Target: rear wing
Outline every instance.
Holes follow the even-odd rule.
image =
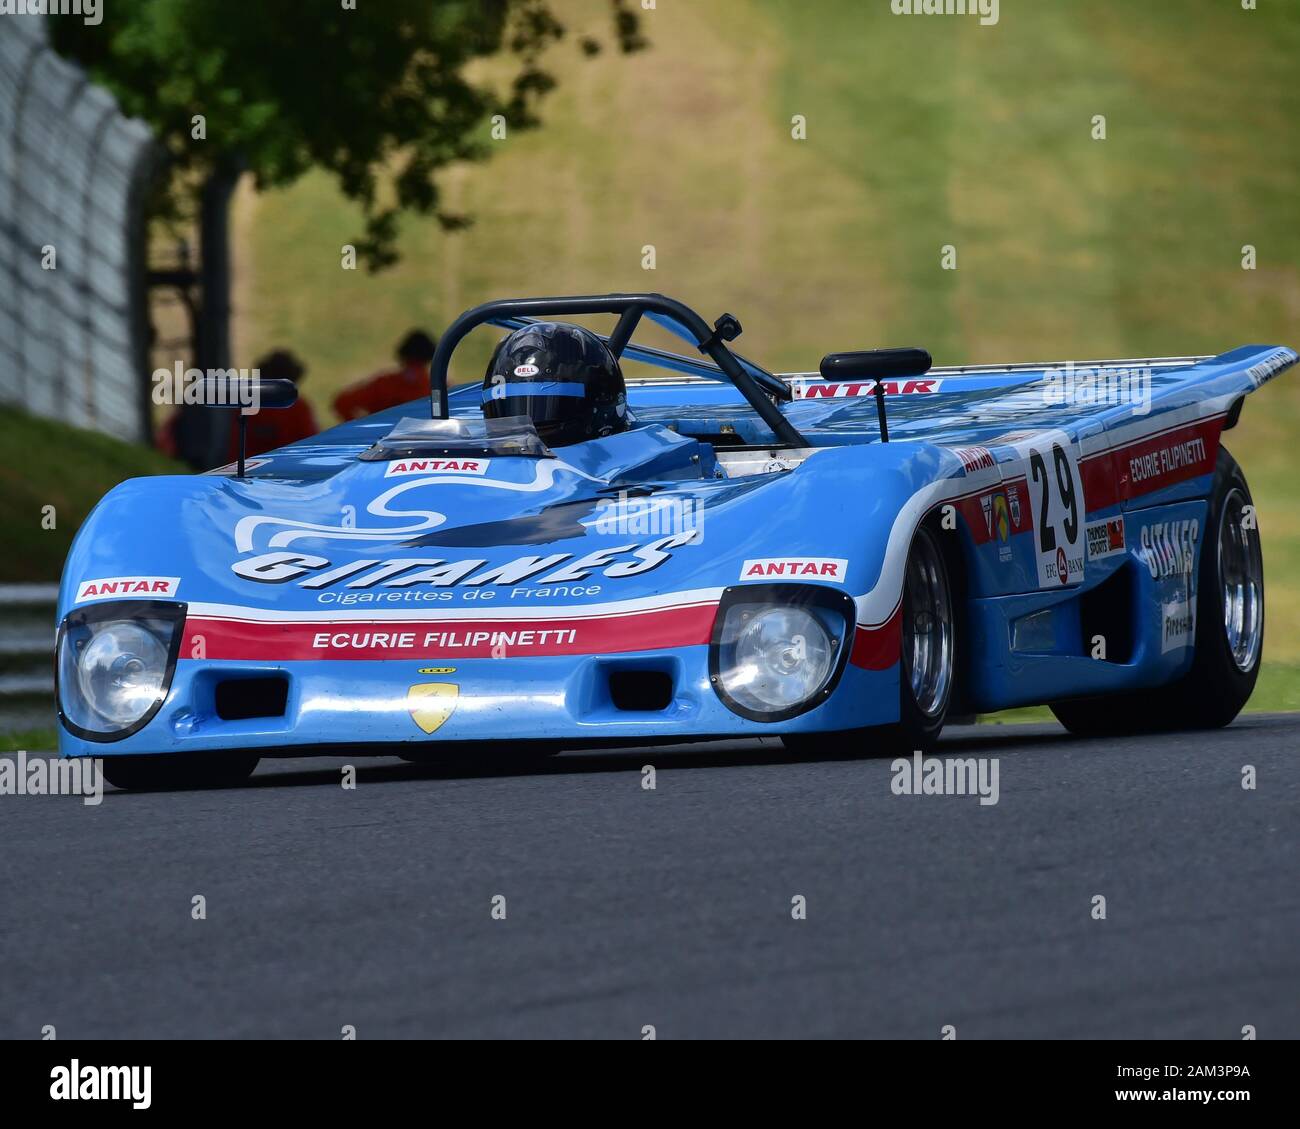
[[[936,367],[921,377],[883,380],[891,438],[956,445],[980,442],[1016,430],[1115,428],[1136,416],[1177,411],[1188,418],[1220,414],[1226,428],[1236,424],[1247,395],[1298,363],[1295,351],[1278,346],[1250,345],[1215,356],[1117,358],[1094,361]],[[877,429],[874,381],[827,381],[809,372],[780,373],[792,389],[793,402],[783,407],[800,431],[823,442],[832,433],[841,442],[866,442]],[[703,381],[656,378],[629,382],[629,400],[646,419],[704,421],[724,432],[733,431],[751,445],[766,442],[736,411],[734,393]]]
[[[885,382],[883,390],[889,396],[948,392],[952,393],[1016,387],[1035,383],[1058,373],[1092,373],[1102,380],[1115,378],[1119,374],[1166,372],[1188,369],[1215,359],[1211,356],[1110,359],[1081,361],[1057,361],[933,367],[921,378]],[[795,399],[851,397],[875,393],[875,383],[828,382],[818,372],[779,373],[781,379],[790,384]]]
[[[1201,369],[1210,377],[1216,368],[1241,368],[1246,360],[1253,362],[1242,370],[1242,392],[1251,392],[1296,363],[1297,353],[1284,347],[1245,346],[1225,354],[1101,359],[1081,361],[1054,361],[932,367],[924,376],[884,381],[886,395],[967,392],[1032,384],[1059,373],[1092,372],[1104,377],[1141,371],[1169,375]],[[775,375],[791,389],[793,399],[840,398],[873,395],[875,381],[827,381],[819,372],[791,371]],[[696,380],[668,376],[627,379],[629,387],[665,388],[696,385]],[[712,375],[695,371],[698,364],[689,358],[680,358],[692,366],[677,370],[689,375]],[[656,364],[658,359],[646,356],[647,363]],[[659,365],[676,369],[677,365]]]

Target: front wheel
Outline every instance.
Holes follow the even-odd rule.
[[[257,754],[242,752],[109,756],[103,758],[104,777],[116,788],[135,791],[180,790],[231,787],[241,784],[252,774],[260,759]]]
[[[1258,678],[1264,634],[1264,585],[1261,544],[1253,503],[1244,473],[1226,449],[1220,448],[1200,555],[1193,662],[1188,672],[1175,683],[1139,694],[1058,702],[1051,707],[1058,720],[1073,733],[1085,735],[1219,728],[1232,721],[1248,701]]]
[[[907,566],[901,614],[900,721],[890,732],[896,746],[905,751],[930,749],[936,741],[945,723],[953,689],[956,648],[956,619],[950,579],[942,550],[932,527],[922,526],[914,539]]]
[[[847,748],[869,756],[932,750],[944,725],[956,682],[957,620],[953,580],[934,524],[926,523],[916,531],[907,561],[900,613],[901,644],[899,721],[893,725],[832,733],[791,734],[782,739],[787,747],[801,751],[817,751],[829,748]]]

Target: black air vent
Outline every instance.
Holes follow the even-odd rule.
[[[229,679],[217,684],[215,694],[215,706],[218,717],[224,720],[243,720],[255,718],[280,717],[285,714],[288,690],[288,678],[282,675],[260,678]]]
[[[1132,565],[1126,563],[1098,586],[1082,595],[1079,601],[1083,655],[1091,654],[1094,639],[1101,636],[1105,641],[1105,662],[1124,664],[1130,662],[1134,651],[1133,625],[1137,618],[1134,606],[1135,594]]]
[[[611,701],[617,710],[632,712],[658,712],[667,708],[673,699],[673,680],[671,675],[664,671],[615,670],[609,674],[609,688]]]

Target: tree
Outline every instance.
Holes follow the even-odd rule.
[[[314,167],[334,174],[343,193],[361,206],[366,229],[355,241],[359,261],[375,272],[397,261],[397,219],[404,212],[435,216],[446,227],[463,226],[469,218],[444,211],[435,174],[452,162],[483,159],[489,151],[489,122],[500,114],[511,131],[536,127],[539,104],[556,82],[542,66],[544,52],[566,32],[546,0],[301,0],[290,3],[231,4],[228,0],[113,0],[99,26],[72,19],[50,20],[53,46],[113,92],[124,112],[149,123],[170,161],[152,209],[154,216],[198,222],[202,266],[194,348],[196,368],[229,368],[229,199],[240,176],[248,171],[259,189],[288,185]],[[224,423],[215,412],[185,430],[198,436],[188,456],[198,465],[215,462]],[[626,53],[645,47],[630,0],[610,0],[616,44]],[[469,78],[468,65],[491,56],[503,61],[490,78]],[[581,44],[587,55],[601,50],[601,42],[587,37]]]
[[[541,65],[545,49],[566,32],[545,0],[312,0],[243,6],[223,0],[114,0],[102,26],[75,20],[50,21],[54,46],[114,93],[125,113],[148,121],[170,158],[170,173],[158,209],[165,214],[196,216],[207,181],[247,169],[260,189],[287,185],[315,166],[335,175],[344,194],[361,205],[366,221],[365,236],[357,240],[359,258],[375,271],[396,261],[396,220],[403,210],[437,217],[447,227],[467,222],[442,210],[435,173],[452,162],[485,158],[489,147],[486,123],[499,113],[513,131],[539,125],[538,104],[556,81]],[[630,0],[610,0],[617,43],[627,53],[645,46]],[[506,56],[513,64],[500,86],[465,76],[468,63],[489,56]],[[600,42],[585,38],[584,51],[596,53]]]

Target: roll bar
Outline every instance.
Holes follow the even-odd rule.
[[[731,314],[723,314],[711,329],[700,315],[682,303],[657,293],[642,293],[496,300],[476,307],[462,314],[440,337],[431,366],[431,416],[436,419],[448,418],[448,368],[455,349],[469,332],[481,325],[515,317],[540,318],[602,314],[618,315],[619,320],[608,340],[616,355],[621,353],[645,313],[659,314],[677,323],[688,333],[700,351],[710,357],[782,443],[799,448],[809,445],[764,391],[757,380],[740,363],[725,344],[741,334],[741,325]]]

